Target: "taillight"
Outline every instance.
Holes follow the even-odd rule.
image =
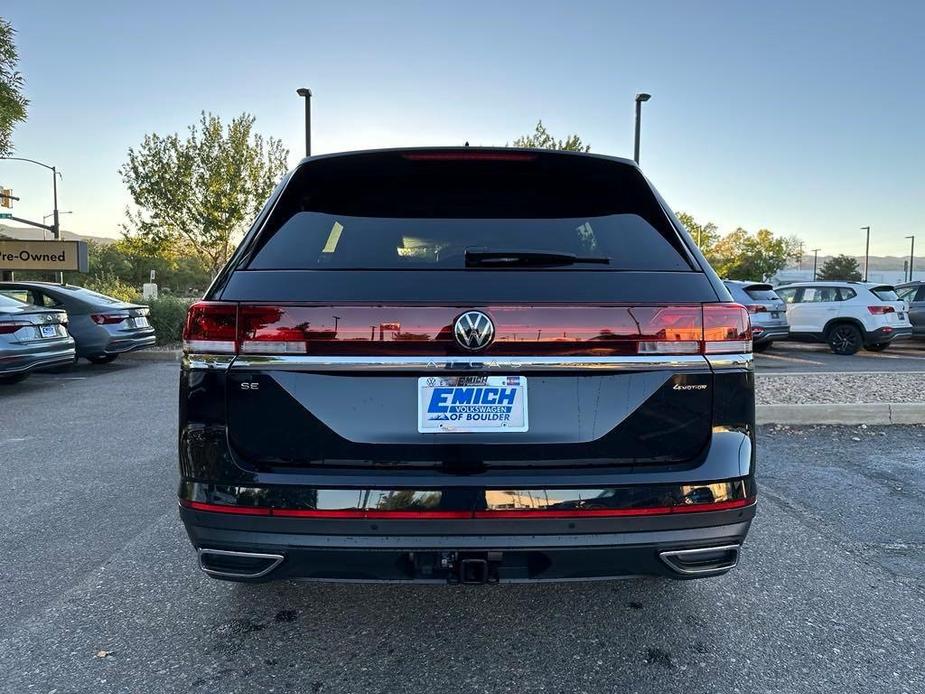
[[[24,327],[29,327],[33,324],[26,322],[12,321],[14,322],[0,322],[0,334],[10,334]]]
[[[638,347],[639,354],[681,354],[750,352],[752,337],[750,322],[746,308],[738,304],[708,304],[701,306],[682,306],[657,309],[648,322],[639,321],[641,336]],[[637,316],[641,309],[632,309],[633,316]]]
[[[298,316],[288,316],[286,308],[269,306],[244,306],[240,307],[239,322],[240,352],[244,353],[263,354],[307,353],[306,331],[310,328],[310,324],[302,321]]]
[[[183,329],[183,349],[190,352],[223,353],[235,353],[237,349],[237,305],[218,302],[201,301],[190,306]]]
[[[888,305],[872,305],[867,307],[869,312],[874,315],[882,315],[896,312],[895,307]]]
[[[751,305],[746,305],[745,307],[750,314],[768,312],[768,308],[766,305],[758,304]]]
[[[98,325],[117,324],[129,318],[129,315],[125,313],[108,313],[104,314],[91,314],[90,318]]]
[[[704,304],[703,309],[703,352],[707,354],[751,352],[752,348],[752,332],[747,310],[740,304]]]

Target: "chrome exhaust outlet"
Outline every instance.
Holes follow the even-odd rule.
[[[737,564],[741,547],[740,543],[722,546],[664,551],[658,553],[659,558],[673,571],[678,574],[688,576],[702,576],[723,573],[734,568]]]
[[[213,577],[220,578],[255,579],[265,576],[278,567],[284,560],[284,555],[201,548],[197,548],[200,570]]]

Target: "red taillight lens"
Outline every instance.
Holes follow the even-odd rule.
[[[895,307],[888,305],[873,305],[867,307],[869,312],[874,315],[883,315],[896,312]]]
[[[264,354],[307,353],[307,331],[311,328],[310,323],[302,320],[299,309],[289,309],[285,307],[267,306],[244,306],[240,307],[239,324],[240,352],[245,353]]]
[[[24,327],[28,327],[32,325],[31,323],[18,321],[14,321],[12,322],[0,322],[0,334],[10,334]]]
[[[235,353],[237,349],[237,305],[218,302],[200,301],[189,307],[183,331],[183,340],[184,350],[188,352],[227,353]]]
[[[703,332],[702,327],[702,310],[700,306],[667,306],[669,307],[647,308],[635,307],[628,310],[639,326],[638,354],[699,354]]]
[[[106,314],[91,314],[91,318],[96,324],[101,325],[116,324],[121,322],[130,317],[129,315],[124,313],[108,313]]]
[[[748,313],[744,306],[737,304],[705,304],[703,308],[703,350],[705,354],[752,352],[752,333]]]
[[[768,312],[768,307],[764,305],[758,304],[748,305],[745,307],[750,314]]]

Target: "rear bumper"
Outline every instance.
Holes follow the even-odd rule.
[[[719,575],[733,568],[755,512],[755,504],[740,509],[674,516],[625,519],[448,521],[345,521],[239,517],[181,508],[180,513],[193,544],[199,551],[201,568],[218,579],[254,582],[284,579],[331,581],[454,583],[485,583],[613,579],[648,575],[684,579]]]
[[[34,351],[29,353],[5,355],[0,356],[0,375],[12,375],[72,364],[75,358],[75,350],[72,341],[69,346],[52,350]]]
[[[766,327],[758,325],[753,325],[753,343],[760,344],[776,340],[786,340],[790,334],[790,330],[789,326],[782,326]]]
[[[115,337],[106,344],[104,350],[104,354],[118,354],[145,348],[155,346],[156,338],[153,329],[150,333],[139,337],[127,338],[121,338]]]
[[[889,328],[882,328],[868,333],[867,338],[868,343],[878,344],[889,343],[898,340],[910,339],[913,335],[913,328],[911,327]]]

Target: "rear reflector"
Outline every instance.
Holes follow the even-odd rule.
[[[465,511],[423,510],[409,511],[405,510],[353,509],[298,509],[240,506],[180,500],[180,505],[191,510],[241,515],[323,519],[388,519],[392,520],[501,519],[553,519],[558,518],[651,516],[729,510],[747,507],[755,503],[757,498],[753,497],[713,502],[650,507],[622,508],[536,509],[531,508]]]
[[[185,351],[269,355],[314,354],[318,355],[445,354],[458,347],[453,340],[452,321],[457,312],[451,308],[343,307],[335,317],[329,308],[286,305],[239,304],[203,301],[190,306],[183,334]],[[658,306],[576,307],[577,323],[556,323],[563,310],[538,307],[487,307],[495,322],[495,342],[486,350],[485,355],[526,354],[542,355],[567,354],[571,356],[612,354],[681,355],[751,352],[752,333],[746,307],[730,304]],[[393,316],[398,311],[411,318],[411,327],[399,321],[376,321],[382,315]]]
[[[882,315],[896,312],[895,307],[888,305],[873,305],[867,307],[869,312],[874,315]]]

